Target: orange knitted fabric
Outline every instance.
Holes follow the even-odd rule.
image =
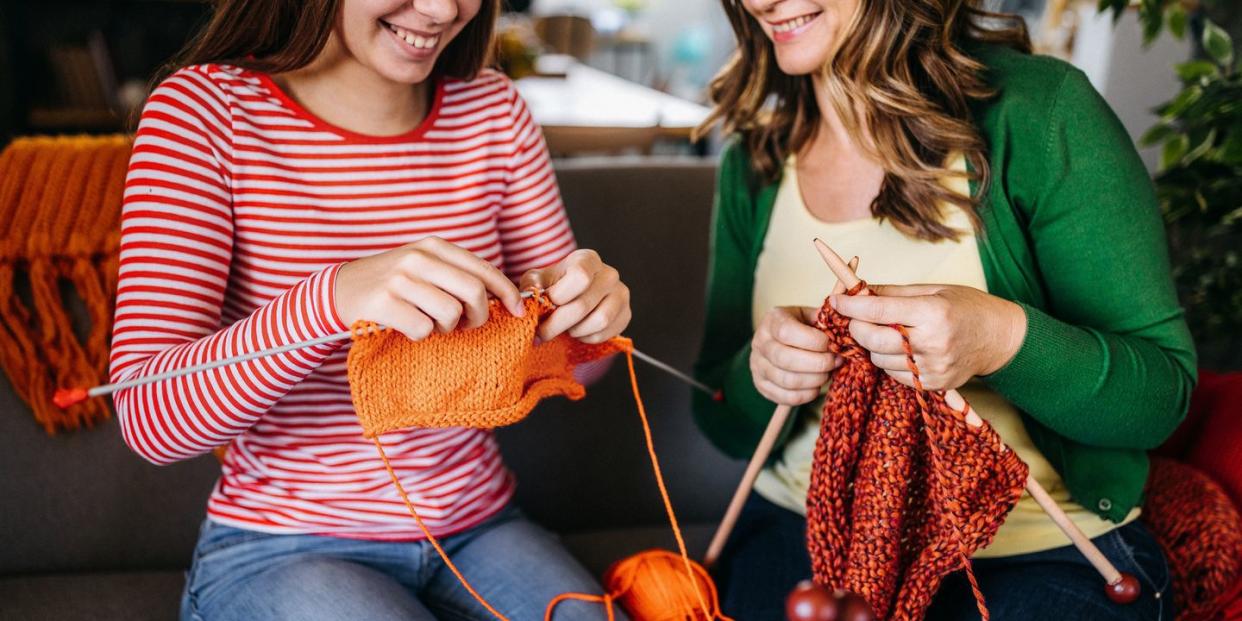
[[[62,410],[53,403],[52,396],[58,386],[93,386],[105,378],[116,284],[120,210],[131,142],[123,136],[97,137],[18,138],[0,154],[0,292],[0,364],[18,395],[29,405],[37,420],[48,433],[74,429],[109,416],[107,400],[91,399]],[[83,340],[76,335],[68,308],[71,304],[61,296],[61,282],[68,282],[84,305],[91,325]],[[25,303],[18,282],[28,281],[30,306]]]
[[[484,599],[458,569],[420,517],[384,451],[379,435],[400,428],[459,426],[488,428],[520,422],[543,397],[562,395],[575,400],[585,396],[585,388],[572,378],[573,366],[619,352],[625,352],[632,387],[655,477],[679,550],[678,554],[648,551],[621,562],[609,574],[608,594],[565,593],[549,602],[545,615],[550,621],[559,602],[572,599],[603,603],[609,619],[614,618],[613,601],[621,603],[636,621],[657,621],[681,619],[732,621],[719,612],[714,586],[703,568],[690,561],[655,452],[648,421],[637,384],[630,340],[619,336],[599,345],[584,344],[564,334],[548,342],[536,343],[535,333],[539,320],[554,308],[541,294],[526,300],[526,314],[515,318],[496,301],[491,302],[489,321],[479,328],[435,335],[415,343],[398,333],[361,322],[354,326],[354,340],[347,363],[353,401],[366,437],[371,438],[399,496],[431,544],[460,583],[496,619],[507,621],[507,617]]]
[[[1210,619],[1229,600],[1228,596],[1242,578],[1242,518],[1222,488],[1207,475],[1191,466],[1165,459],[1153,458],[1142,517],[1167,555],[1170,566],[1179,621],[1200,621]]]
[[[846,360],[835,372],[825,403],[819,438],[816,445],[807,502],[807,538],[816,583],[857,593],[868,600],[878,619],[920,620],[945,574],[965,568],[974,587],[969,555],[989,542],[1022,493],[1028,469],[989,426],[972,427],[936,393],[908,388],[870,364],[869,354],[848,335],[848,318],[836,313],[825,300],[816,324],[830,339],[830,349]],[[988,618],[982,595],[975,586],[975,596],[983,619]],[[918,374],[906,340],[907,358],[917,382]]]
[[[573,400],[583,398],[586,390],[572,377],[573,366],[619,352],[628,341],[619,338],[599,345],[587,345],[566,335],[536,345],[534,334],[540,318],[552,310],[550,302],[539,296],[525,300],[526,312],[522,317],[514,317],[495,300],[490,303],[490,319],[480,328],[433,335],[417,343],[390,329],[376,330],[373,324],[356,323],[354,341],[348,356],[348,374],[354,406],[367,438],[408,427],[461,427],[492,428],[516,423],[525,417],[541,398],[563,395]]]

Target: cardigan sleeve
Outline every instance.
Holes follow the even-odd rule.
[[[1079,442],[1100,447],[1147,449],[1159,445],[1184,417],[1195,380],[1196,355],[1171,279],[1163,226],[1153,186],[1124,128],[1081,71],[1068,67],[1050,111],[1043,143],[1022,150],[1030,154],[1021,173],[1006,172],[1015,186],[1016,202],[1028,220],[1027,230],[1047,301],[1045,310],[1023,303],[1028,325],[1024,343],[1010,363],[984,380],[1026,413],[1058,434]]]
[[[723,400],[719,401],[696,391],[693,398],[694,417],[698,425],[711,441],[726,454],[739,458],[746,457],[761,437],[775,406],[758,392],[754,385],[749,364],[752,329],[751,304],[754,278],[752,257],[756,234],[755,210],[749,182],[749,167],[741,145],[734,143],[726,149],[721,159],[713,208],[705,323],[700,352],[694,368],[696,378],[708,385],[722,389]]]

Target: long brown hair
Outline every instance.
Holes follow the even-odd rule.
[[[324,48],[336,23],[341,0],[216,0],[211,18],[177,55],[158,72],[153,83],[157,83],[179,68],[202,63],[228,64],[270,74],[297,70],[310,64]],[[435,74],[454,78],[471,79],[492,60],[494,26],[499,12],[499,0],[482,0],[479,12],[450,43],[436,62]]]
[[[830,102],[856,140],[864,126],[870,136],[859,140],[883,164],[885,179],[870,209],[876,218],[887,218],[905,234],[932,241],[957,238],[957,232],[942,223],[939,205],[946,201],[964,209],[978,227],[977,207],[990,175],[985,144],[971,117],[969,103],[992,96],[982,77],[984,67],[958,46],[970,42],[1001,44],[1028,53],[1032,47],[1024,23],[1018,18],[979,9],[980,0],[864,0],[822,72]],[[779,71],[771,42],[739,0],[721,0],[738,40],[738,49],[708,88],[716,109],[698,130],[702,131],[722,122],[725,132],[738,134],[761,180],[770,183],[778,178],[787,155],[798,152],[813,139],[821,120],[810,75],[792,76]],[[979,190],[971,197],[962,196],[944,186],[942,180],[955,175],[946,159],[952,154],[963,154]]]

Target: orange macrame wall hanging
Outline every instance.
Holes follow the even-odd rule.
[[[18,395],[25,401],[48,434],[89,425],[110,415],[106,399],[89,400],[61,410],[51,400],[57,387],[95,385],[106,376],[109,337],[116,284],[121,204],[131,144],[124,136],[17,138],[0,155],[0,272],[0,364]],[[90,326],[84,342],[76,336],[67,300],[61,295],[61,283],[71,284],[87,310]]]

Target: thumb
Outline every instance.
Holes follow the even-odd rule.
[[[536,289],[540,291],[545,291],[554,284],[560,277],[561,266],[558,262],[558,264],[545,268],[532,269],[523,274],[519,282],[519,290]]]
[[[876,295],[896,297],[909,297],[934,295],[945,289],[944,285],[932,284],[896,285],[872,285],[868,284],[869,288],[873,290]]]

